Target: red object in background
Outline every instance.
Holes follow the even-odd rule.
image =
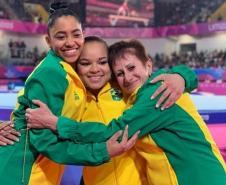
[[[208,82],[216,81],[216,80],[212,75],[208,74],[202,74],[198,75],[198,80],[201,82],[210,81]]]
[[[225,70],[222,76],[222,79],[225,83],[226,81],[226,70]]]
[[[226,150],[226,138],[225,140],[226,132],[226,123],[221,123],[223,124],[208,124],[208,128],[210,131],[218,147],[223,150],[223,149]]]
[[[226,82],[219,82],[221,83],[215,82],[199,82],[199,85],[197,91],[200,92],[205,92],[212,93],[216,95],[226,95]]]
[[[226,123],[221,123],[223,124],[208,124],[208,128],[210,131],[216,143],[220,150],[225,162],[226,162],[226,138],[225,140],[226,132]]]

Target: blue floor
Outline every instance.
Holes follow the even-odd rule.
[[[82,175],[82,167],[80,166],[73,166],[69,165],[71,166],[66,166],[64,175],[63,176],[61,183],[61,185],[78,185],[80,184],[80,180]]]

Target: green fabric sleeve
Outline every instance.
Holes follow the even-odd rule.
[[[197,76],[194,71],[195,70],[193,70],[187,66],[182,64],[183,65],[178,65],[171,68],[171,73],[177,73],[182,77],[184,78],[185,82],[185,92],[190,92],[197,88],[198,86],[198,80]]]
[[[171,124],[173,118],[176,114],[177,106],[175,105],[163,111],[154,107],[159,97],[153,100],[150,100],[150,95],[156,90],[158,85],[147,82],[145,86],[141,88],[135,104],[134,104],[132,108],[125,111],[122,116],[117,119],[111,121],[107,127],[103,124],[95,122],[84,122],[81,124],[79,123],[64,117],[59,117],[57,124],[57,128],[59,136],[63,138],[70,138],[77,142],[99,142],[104,141],[110,137],[117,131],[124,129],[125,125],[129,125],[129,137],[131,137],[136,131],[140,130],[139,138],[143,136],[150,132],[153,132],[166,126],[166,124]]]
[[[106,146],[106,143],[92,143],[86,144],[80,143],[76,143],[70,140],[65,140],[59,139],[57,135],[48,129],[44,129],[40,130],[36,129],[30,129],[29,134],[29,141],[32,146],[39,152],[45,156],[58,163],[68,164],[91,165],[98,165],[103,163],[109,160],[109,157]],[[29,99],[29,102],[34,99],[38,99],[47,104],[54,114],[59,115],[61,112],[63,104],[65,87],[67,87],[67,83],[66,79],[62,77],[62,74],[57,71],[49,69],[45,69],[35,75],[27,82],[25,91],[26,95]],[[32,104],[31,107],[35,108],[36,106]]]

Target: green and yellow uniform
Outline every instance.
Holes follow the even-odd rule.
[[[140,173],[142,166],[136,166],[135,162],[134,162],[136,158],[140,158],[136,154],[136,150],[130,150],[118,156],[113,158],[107,163],[94,167],[89,166],[85,166],[83,170],[83,180],[85,185],[107,185],[105,184],[114,185],[124,185],[128,184],[139,185],[144,185],[146,180],[145,176]],[[125,102],[122,98],[122,95],[117,86],[113,85],[111,83],[107,83],[101,90],[96,97],[88,92],[87,95],[87,101],[85,110],[81,120],[84,121],[97,121],[102,122],[106,124],[114,118],[116,118],[121,115],[126,106]]]
[[[171,107],[163,111],[154,107],[158,99],[150,100],[150,97],[160,84],[150,84],[149,81],[160,73],[154,73],[143,86],[130,96],[127,102],[127,108],[130,108],[124,112],[122,116],[111,121],[108,126],[99,123],[89,122],[80,124],[65,117],[60,117],[57,124],[58,133],[61,138],[70,138],[79,142],[97,142],[104,141],[117,131],[123,129],[128,123],[130,136],[140,129],[140,138],[134,148],[139,156],[145,161],[145,175],[147,176],[148,184],[161,185],[211,185],[226,184],[226,168],[222,157],[206,126],[190,98],[188,94],[183,94],[181,98]],[[140,164],[139,159],[134,162]],[[89,125],[89,131],[87,128]]]
[[[139,154],[138,156],[136,150],[132,149],[119,156],[112,158],[110,162],[100,165],[96,167],[84,167],[83,174],[83,180],[85,185],[107,185],[105,184],[114,185],[125,185],[129,184],[138,185],[143,185],[148,184],[147,179],[145,173],[145,162]],[[113,83],[107,83],[100,91],[96,97],[88,92],[87,95],[87,101],[85,110],[83,115],[81,121],[95,121],[102,122],[107,125],[113,118],[118,118],[122,113],[126,106],[124,99],[122,99],[122,95],[117,86]],[[197,80],[196,76],[188,67],[184,65],[174,67],[171,71],[164,71],[162,72],[179,73],[185,79],[186,83],[186,91],[190,91],[197,87]],[[139,163],[134,162],[139,160]]]
[[[54,133],[48,129],[38,130],[33,129],[27,130],[26,128],[25,111],[27,107],[35,108],[35,105],[31,104],[33,99],[38,99],[47,104],[54,114],[59,116],[62,115],[69,117],[75,120],[80,120],[84,110],[86,98],[85,95],[86,91],[81,81],[71,66],[60,58],[56,56],[54,52],[50,50],[46,58],[35,69],[26,82],[24,91],[18,98],[18,102],[17,107],[13,113],[13,120],[16,128],[21,134],[20,141],[11,146],[4,147],[0,147],[0,185],[14,185],[27,184],[34,185],[38,184],[51,185],[59,184],[64,167],[51,161],[52,160],[58,163],[69,164],[94,165],[102,164],[110,159],[106,147],[106,143],[98,143],[86,144],[78,143],[68,140],[59,139],[57,134]]]

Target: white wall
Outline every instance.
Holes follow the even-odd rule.
[[[193,37],[195,36],[183,35],[179,36],[176,38],[175,39],[176,51],[178,52],[180,49],[180,45],[183,44],[196,43],[198,53],[200,51],[205,51],[205,50],[209,51],[218,50],[226,50],[226,32],[219,32],[211,35],[205,36]]]
[[[199,36],[181,35],[177,37],[161,38],[139,39],[145,46],[148,52],[153,56],[157,53],[164,53],[168,55],[174,51],[179,52],[180,50],[180,45],[183,44],[196,43],[197,49],[198,52],[208,50],[206,51],[221,50],[226,50],[226,32],[218,32],[220,33],[215,33],[211,35],[205,36]],[[106,39],[109,45],[117,41],[122,40],[120,39]]]
[[[139,40],[144,44],[148,53],[153,56],[154,55],[157,53],[164,53],[169,54],[176,50],[176,46],[174,41],[170,38],[160,38],[156,39],[137,39]],[[122,40],[122,38],[118,39],[109,39],[107,38],[105,39],[109,45],[114,43],[115,42]]]
[[[222,50],[220,49],[226,50],[226,32],[218,32],[220,33],[216,33],[208,37],[201,37],[196,41],[197,45],[197,49],[198,51],[205,50],[211,51],[216,49],[218,50]]]
[[[196,43],[197,39],[195,37],[188,35],[181,35],[177,37],[174,39],[174,42],[176,47],[175,51],[179,52],[180,50],[180,45],[183,44],[187,44]]]

